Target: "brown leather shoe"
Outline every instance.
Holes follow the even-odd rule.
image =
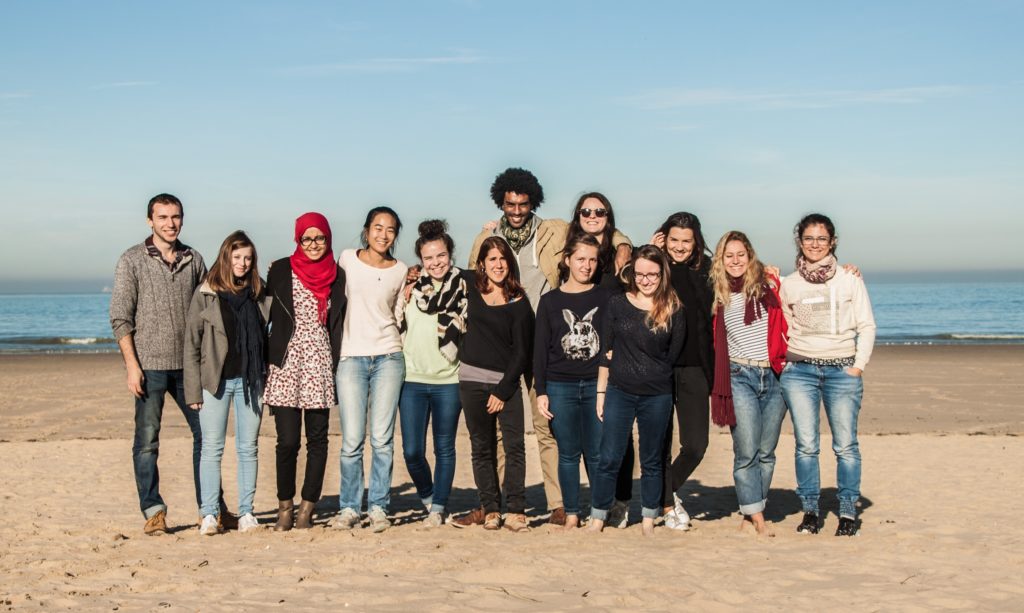
[[[294,505],[292,500],[279,500],[279,509],[276,523],[274,527],[274,531],[287,531],[291,530],[294,524]]]
[[[498,512],[487,513],[483,523],[483,528],[486,530],[498,530],[501,526],[501,514]]]
[[[151,536],[161,535],[167,533],[166,517],[166,513],[164,510],[160,510],[152,516],[148,518],[144,526],[144,534]]]
[[[312,517],[315,505],[315,503],[303,499],[296,514],[295,523],[295,529],[309,529],[313,527]]]
[[[229,530],[238,530],[238,516],[228,511],[226,507],[221,507],[220,513],[218,515],[218,525],[222,532]]]
[[[560,526],[564,526],[566,522],[566,515],[564,507],[559,507],[552,510],[548,523]]]
[[[511,513],[506,515],[503,527],[514,532],[523,532],[531,530],[525,514],[515,514]]]
[[[459,528],[463,528],[475,525],[483,525],[487,515],[483,507],[479,507],[459,517],[452,519],[449,523],[454,527]]]

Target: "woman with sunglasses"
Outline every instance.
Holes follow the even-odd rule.
[[[593,282],[604,287],[616,289],[621,288],[621,282],[617,276],[623,265],[628,262],[632,254],[632,245],[629,238],[616,229],[614,211],[608,198],[600,192],[586,192],[579,197],[573,211],[566,238],[581,234],[587,234],[595,238],[599,244],[598,265],[593,277]]]
[[[787,363],[781,375],[782,392],[790,411],[796,440],[797,494],[802,502],[804,517],[797,529],[800,533],[817,534],[820,529],[819,510],[820,483],[819,466],[820,433],[819,429],[820,407],[823,403],[832,436],[832,444],[837,460],[837,479],[839,506],[839,523],[835,536],[855,536],[858,532],[856,504],[860,494],[861,458],[857,436],[857,423],[863,395],[863,374],[872,353],[876,327],[865,283],[858,275],[837,264],[836,251],[838,240],[833,222],[825,215],[815,213],[803,217],[795,227],[794,236],[797,249],[796,271],[783,280],[780,293],[782,307],[790,329]]]
[[[607,304],[601,340],[602,363],[597,381],[597,415],[603,422],[599,465],[592,488],[591,530],[600,532],[603,528],[613,502],[617,477],[634,423],[638,427],[641,471],[642,527],[644,536],[653,534],[655,519],[661,512],[664,435],[672,412],[672,368],[682,348],[686,334],[685,319],[669,276],[668,257],[654,245],[645,245],[637,251],[625,272],[628,283],[626,292],[614,295]]]
[[[320,213],[306,213],[296,220],[294,234],[295,250],[292,256],[275,261],[268,272],[267,293],[271,300],[268,345],[268,374],[264,399],[275,419],[277,438],[276,454],[278,515],[274,530],[311,529],[313,512],[321,493],[327,458],[329,409],[337,403],[334,374],[339,359],[346,305],[344,271],[334,263],[330,224]],[[302,500],[296,516],[293,505],[296,487],[296,465],[303,422],[306,435],[305,476],[301,492]]]

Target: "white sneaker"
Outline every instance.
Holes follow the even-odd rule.
[[[238,519],[238,531],[242,533],[260,529],[258,521],[251,513],[246,513]]]
[[[686,521],[676,513],[675,508],[663,515],[663,525],[667,528],[679,531],[688,531],[690,527],[688,517]]]
[[[431,528],[439,527],[444,525],[445,521],[444,514],[436,512],[431,512],[428,516],[423,523],[424,527]]]
[[[615,500],[609,512],[605,525],[607,527],[622,529],[626,528],[628,524],[629,506],[629,502],[625,501]]]
[[[211,514],[204,516],[199,529],[200,535],[206,536],[215,535],[220,533],[220,529],[218,525],[217,517]]]
[[[357,526],[360,522],[359,514],[349,508],[344,508],[334,521],[333,527],[340,529],[350,530]]]
[[[372,529],[374,533],[380,533],[388,529],[391,525],[385,511],[379,507],[374,507],[369,510],[368,516],[370,520]]]
[[[673,509],[676,515],[682,523],[683,522],[688,528],[691,521],[691,518],[683,506],[680,498],[677,493],[673,493],[674,505]]]

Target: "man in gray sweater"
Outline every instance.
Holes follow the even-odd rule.
[[[135,430],[133,448],[133,463],[141,510],[146,520],[144,532],[149,535],[163,534],[166,530],[166,506],[159,492],[159,473],[157,465],[161,419],[166,393],[170,393],[184,415],[193,437],[193,465],[197,507],[199,503],[199,464],[201,448],[201,432],[198,412],[187,408],[184,395],[183,356],[187,311],[194,291],[208,271],[200,254],[178,240],[183,218],[183,208],[179,199],[169,194],[160,194],[150,199],[147,210],[147,222],[153,233],[142,243],[131,247],[121,255],[117,264],[110,306],[110,322],[127,370],[127,387],[135,398]]]

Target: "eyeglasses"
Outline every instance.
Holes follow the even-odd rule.
[[[651,282],[656,281],[660,278],[661,274],[660,272],[650,273],[634,273],[634,277],[638,282],[643,281]]]
[[[324,235],[319,235],[315,237],[302,237],[299,242],[304,247],[308,247],[314,243],[318,245],[325,245],[327,241],[327,237]]]
[[[806,245],[811,245],[816,243],[821,244],[828,244],[832,240],[831,237],[823,236],[803,236],[801,238],[801,242]]]
[[[607,209],[602,208],[598,209],[583,208],[579,210],[582,217],[588,217],[595,216],[598,218],[604,218],[608,213]]]

